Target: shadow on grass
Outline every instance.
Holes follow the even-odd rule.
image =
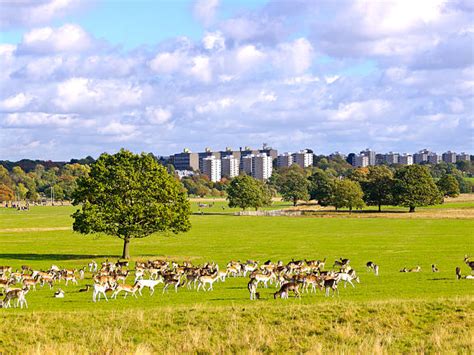
[[[37,261],[46,260],[58,260],[56,261],[65,260],[79,260],[83,259],[106,258],[117,258],[117,255],[103,255],[81,254],[35,254],[31,253],[25,254],[12,254],[0,253],[0,259],[4,259],[27,260],[39,260]]]

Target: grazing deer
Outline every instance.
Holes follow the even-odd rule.
[[[374,272],[377,277],[379,274],[379,267],[376,263],[374,266]]]
[[[272,270],[271,272],[267,274],[257,273],[252,277],[256,279],[258,285],[259,281],[263,283],[265,288],[269,287],[268,286],[268,282],[272,283],[272,280],[276,279],[276,276],[274,272]]]
[[[308,290],[310,284],[312,286],[311,291],[311,293],[316,292],[316,288],[320,280],[321,279],[317,276],[313,274],[309,274],[311,275],[307,275],[304,277],[303,290],[306,290],[306,292],[310,292]]]
[[[97,272],[98,268],[98,264],[93,260],[88,264],[89,272],[95,272],[93,273]]]
[[[419,266],[414,267],[416,268],[412,268],[407,271],[409,272],[419,272],[421,271],[421,267]]]
[[[289,282],[287,283],[282,285],[279,291],[275,292],[274,295],[274,299],[278,298],[279,297],[283,299],[288,299],[289,293],[289,291],[293,291],[295,295],[295,297],[301,298],[301,295],[299,291],[299,284],[296,282]]]
[[[139,287],[138,288],[138,292],[142,297],[142,292],[143,288],[148,287],[150,292],[150,296],[154,294],[154,289],[158,284],[163,283],[164,283],[164,278],[160,275],[159,279],[153,280],[149,280],[141,279],[137,281],[136,280],[135,286]]]
[[[209,276],[200,276],[198,279],[198,283],[197,292],[202,286],[203,291],[205,291],[213,290],[213,284],[218,278],[218,272],[216,271],[215,273]],[[207,290],[206,290],[205,285],[208,284],[209,284],[209,286]]]
[[[325,279],[323,282],[323,288],[327,289],[326,290],[325,296],[328,297],[329,295],[330,290],[334,291],[333,292],[333,298],[336,292],[339,296],[338,284],[338,280],[336,279],[334,279],[330,278],[332,279]]]
[[[349,264],[350,263],[350,259],[348,259],[340,258],[339,260],[335,260],[334,265],[333,263],[333,268],[342,268]]]
[[[348,282],[353,288],[355,287],[353,283],[352,284],[352,280],[354,280],[358,283],[360,283],[360,280],[358,276],[357,277],[354,270],[350,270],[353,272],[347,273],[341,273],[337,274],[336,279],[338,284],[340,281],[344,281],[344,286],[345,288]]]
[[[473,279],[474,281],[474,275],[469,275],[463,276],[461,275],[461,271],[460,267],[456,267],[456,277],[458,280],[461,279]]]
[[[67,286],[69,281],[71,281],[73,283],[77,285],[78,283],[74,274],[66,274],[65,279],[65,285]]]
[[[375,263],[371,261],[370,261],[366,263],[367,271],[370,271],[374,269],[375,265]]]
[[[432,272],[436,273],[440,271],[439,270],[436,265],[437,264],[432,264],[431,266]]]
[[[108,283],[104,284],[100,284],[96,283],[95,282],[93,290],[92,297],[93,302],[100,301],[101,294],[102,295],[103,295],[106,301],[108,301],[106,294],[106,291],[110,290],[111,288],[109,284]]]
[[[16,288],[15,289],[11,289],[7,291],[4,299],[2,304],[4,308],[8,308],[11,307],[11,303],[10,305],[11,300],[17,299],[16,300],[16,304],[14,305],[15,309],[19,304],[22,310],[23,306],[24,305],[27,309],[28,307],[27,302],[25,296],[28,292],[27,288],[22,289]]]
[[[180,283],[180,277],[177,275],[170,274],[172,275],[167,275],[164,280],[163,294],[164,293],[165,293],[170,285],[174,285],[175,290],[176,294],[177,292],[178,287],[183,286],[186,281],[186,280]],[[198,286],[198,291],[199,289],[199,284]],[[216,278],[217,280],[217,275]]]
[[[24,278],[22,282],[23,286],[29,289],[32,288],[35,292],[36,290],[37,278],[31,279],[33,278]]]
[[[248,284],[248,288],[250,295],[250,300],[255,300],[260,298],[260,294],[257,291],[257,281],[256,283],[255,279],[251,279]]]
[[[123,284],[117,284],[117,285],[111,297],[112,299],[116,299],[117,295],[122,291],[125,291],[124,298],[126,298],[128,294],[132,294],[136,299],[137,297],[136,293],[139,288],[140,287],[136,284],[132,286]]]

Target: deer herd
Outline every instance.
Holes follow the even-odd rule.
[[[347,258],[340,258],[334,262],[331,268],[326,269],[326,260],[293,260],[287,263],[267,261],[263,263],[253,260],[241,261],[231,261],[222,269],[214,262],[196,266],[187,261],[181,264],[172,261],[158,260],[149,260],[145,262],[135,262],[134,269],[129,269],[129,262],[125,261],[110,262],[106,260],[99,265],[94,261],[80,269],[62,269],[55,265],[51,266],[49,270],[33,270],[27,266],[22,266],[20,270],[13,271],[11,266],[0,266],[0,295],[4,296],[0,303],[1,308],[18,307],[28,307],[26,296],[30,291],[36,291],[38,286],[43,287],[47,285],[52,290],[54,285],[62,282],[66,285],[78,285],[78,280],[84,280],[88,272],[93,284],[86,284],[84,288],[79,289],[78,292],[88,292],[92,289],[92,300],[97,303],[102,298],[108,302],[107,292],[111,293],[110,298],[115,300],[121,292],[125,298],[129,295],[136,298],[143,295],[142,291],[147,287],[151,297],[154,293],[156,287],[162,284],[162,293],[168,292],[170,288],[177,292],[180,287],[206,292],[212,291],[215,283],[224,281],[229,277],[249,277],[247,287],[252,301],[260,298],[259,287],[267,288],[272,284],[277,290],[272,297],[286,299],[291,295],[299,299],[303,293],[315,293],[319,290],[324,292],[325,296],[339,294],[339,285],[355,287],[354,283],[360,283],[359,277]],[[471,274],[463,276],[460,267],[456,268],[456,279],[474,279],[474,261],[465,255],[464,262],[471,270]],[[367,271],[379,276],[379,266],[370,260],[366,265]],[[399,272],[421,272],[421,266],[410,268],[403,268]],[[59,288],[52,296],[56,298],[65,298],[65,292]],[[439,271],[436,265],[431,264],[432,273]],[[126,284],[127,279],[131,279],[134,274],[133,284]]]

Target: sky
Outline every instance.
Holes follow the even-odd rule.
[[[467,0],[194,0],[0,0],[0,160],[39,159],[66,160],[115,152],[123,147],[136,152],[152,152],[157,155],[169,155],[187,148],[200,152],[206,147],[216,150],[248,146],[257,148],[266,143],[282,152],[311,148],[318,154],[359,152],[367,147],[379,152],[412,153],[426,147],[440,153],[448,150],[474,152],[474,1]]]

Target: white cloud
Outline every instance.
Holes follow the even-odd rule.
[[[159,124],[157,125],[163,124],[169,121],[172,116],[172,114],[170,110],[165,108],[159,107],[153,107],[149,106],[151,107],[146,107],[145,112],[149,122],[152,124]]]
[[[390,101],[385,100],[373,99],[371,100],[363,101],[359,102],[341,103],[336,111],[333,112],[330,118],[335,121],[371,120],[379,118],[383,114],[387,112],[391,107]]]
[[[216,13],[217,8],[219,4],[219,0],[196,0],[194,6],[194,14],[197,19],[202,22],[204,26],[210,26],[214,21]]]
[[[66,24],[58,28],[46,27],[34,29],[24,34],[21,44],[19,46],[19,51],[26,53],[38,53],[47,54],[61,52],[75,52],[77,53],[87,51],[93,48],[95,45],[94,41],[90,35],[79,26],[75,24]]]
[[[235,55],[236,63],[238,71],[245,71],[256,68],[262,63],[265,58],[265,54],[253,45],[245,45],[237,48]]]
[[[32,97],[23,93],[19,93],[19,94],[12,96],[9,97],[1,101],[0,102],[0,110],[11,111],[15,111],[22,110],[32,101]]]
[[[68,127],[74,124],[77,120],[75,116],[58,114],[53,114],[42,112],[25,112],[21,113],[11,113],[6,115],[4,121],[5,125],[11,127],[42,127],[49,126],[64,127]]]
[[[181,69],[185,62],[185,54],[179,50],[174,52],[167,52],[159,53],[148,63],[151,69],[158,73],[167,74],[171,74],[176,72]]]
[[[192,59],[192,66],[190,69],[189,73],[195,78],[199,81],[206,83],[210,82],[212,79],[212,71],[210,63],[210,58],[206,56],[197,56]]]
[[[277,67],[281,70],[297,75],[301,74],[308,70],[311,66],[313,57],[313,48],[310,42],[305,38],[299,38],[292,42],[280,44],[277,51],[274,56],[274,61]]]
[[[219,31],[215,31],[217,32],[206,32],[202,40],[204,48],[208,50],[213,50],[220,51],[225,50],[226,46],[225,45],[225,39],[221,32]]]
[[[228,108],[235,103],[234,99],[229,97],[225,97],[214,101],[210,101],[204,104],[198,105],[196,105],[195,109],[197,113],[201,114],[212,113],[218,113]]]

